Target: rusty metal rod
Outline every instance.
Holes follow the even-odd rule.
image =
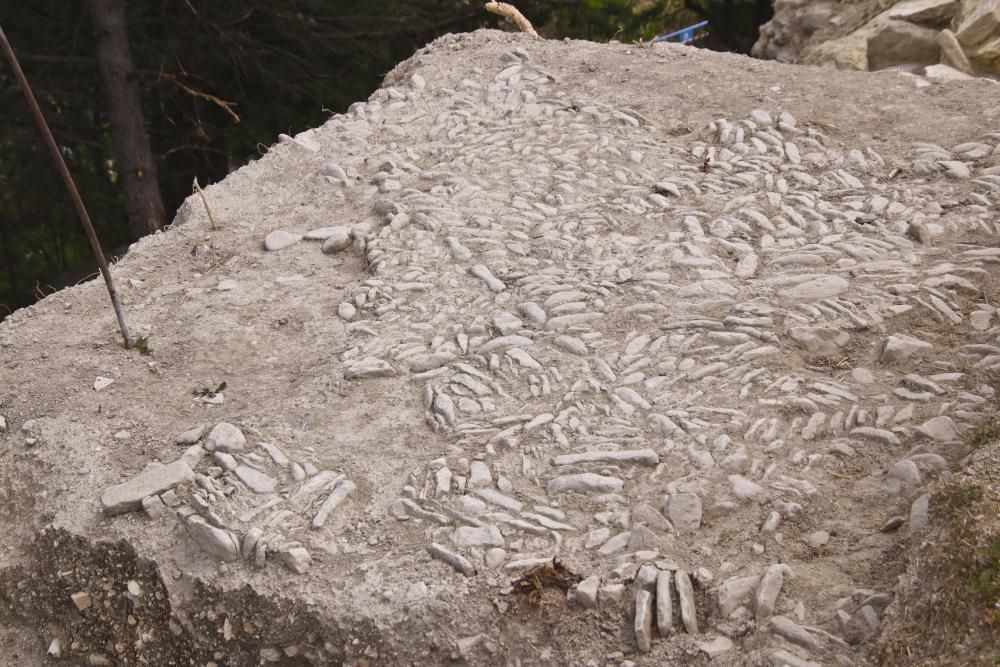
[[[0,25],[0,45],[10,65],[52,157],[69,193],[86,234],[106,284],[127,350],[133,345],[107,262],[84,204],[66,164],[34,95],[3,30]]]

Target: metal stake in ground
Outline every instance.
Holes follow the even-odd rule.
[[[124,340],[126,349],[130,349],[132,344],[123,313],[107,263],[87,211],[65,162],[33,93],[3,30],[0,25],[0,45],[15,75],[16,79],[47,145],[53,159],[73,202],[105,281]]]

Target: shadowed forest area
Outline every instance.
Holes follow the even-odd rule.
[[[485,27],[514,28],[476,3],[460,0],[238,0],[88,0],[80,2],[0,0],[0,21],[27,76],[86,203],[100,239],[111,260],[123,254],[129,243],[168,224],[196,180],[205,187],[262,154],[280,133],[295,134],[368,97],[394,65],[437,36]],[[62,287],[96,275],[96,267],[79,222],[6,62],[0,63],[0,318]],[[648,39],[708,19],[710,32],[700,47],[749,53],[760,25],[771,17],[771,0],[523,0],[515,3],[544,37],[631,42]]]

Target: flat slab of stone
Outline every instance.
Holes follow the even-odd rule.
[[[840,276],[828,275],[821,275],[798,283],[780,288],[778,295],[781,300],[788,302],[811,302],[839,295],[849,287],[849,282]]]
[[[686,532],[694,532],[700,527],[702,516],[702,500],[695,494],[683,493],[670,496],[667,503],[668,517],[676,530]]]
[[[394,367],[384,360],[373,357],[366,357],[350,366],[345,372],[345,378],[350,379],[361,379],[391,377],[396,375],[397,373]]]
[[[571,465],[585,463],[605,462],[612,463],[634,463],[648,465],[655,465],[659,463],[659,456],[652,449],[644,449],[640,450],[618,451],[599,451],[560,455],[553,458],[553,465]]]
[[[282,230],[275,230],[267,235],[264,240],[264,248],[269,251],[277,251],[298,243],[302,239],[301,235]]]
[[[590,473],[581,473],[572,475],[565,475],[554,478],[546,486],[547,491],[551,496],[570,491],[581,493],[606,493],[620,490],[625,485],[622,479]]]
[[[239,546],[234,536],[229,531],[210,525],[202,516],[192,515],[184,522],[190,536],[206,553],[219,560],[226,562],[231,562],[239,559]]]
[[[496,526],[484,526],[480,527],[466,526],[460,526],[453,531],[450,537],[451,541],[457,546],[464,548],[473,547],[501,547],[505,546],[504,539],[499,530]]]
[[[113,515],[142,509],[142,501],[145,497],[162,493],[194,478],[194,473],[185,461],[176,461],[170,464],[151,466],[126,482],[107,488],[100,498],[105,514]]]
[[[260,494],[270,493],[274,491],[276,483],[271,477],[247,465],[241,464],[235,468],[234,473],[244,484],[254,492]]]
[[[882,345],[881,358],[882,362],[887,364],[898,363],[906,360],[916,353],[934,349],[931,343],[903,334],[896,333],[886,338]]]
[[[954,422],[951,417],[945,416],[939,416],[926,421],[915,429],[915,433],[921,437],[931,439],[942,442],[949,442],[958,439],[959,435]]]
[[[726,637],[722,636],[718,636],[708,641],[704,641],[697,644],[699,651],[706,654],[711,660],[718,656],[733,649],[734,645],[733,641]]]
[[[349,235],[350,231],[350,228],[346,226],[329,226],[311,230],[304,235],[304,238],[308,240],[315,240],[324,241],[338,234]]]

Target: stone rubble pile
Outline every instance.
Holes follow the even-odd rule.
[[[245,435],[237,426],[220,421],[205,436],[206,427],[196,427],[177,436],[176,443],[190,445],[180,459],[166,465],[154,463],[133,478],[105,490],[100,499],[107,516],[141,510],[155,520],[168,508],[174,508],[192,540],[209,556],[223,562],[246,560],[258,567],[265,566],[268,553],[275,554],[280,562],[295,573],[308,571],[311,553],[299,541],[287,538],[288,533],[307,525],[314,529],[322,528],[333,512],[357,491],[355,484],[343,475],[329,470],[317,470],[313,464],[293,462],[275,445],[264,442],[256,443],[260,451],[248,451]]]
[[[444,444],[441,457],[411,466],[389,507],[366,507],[415,528],[404,533],[438,562],[440,575],[487,584],[491,571],[509,578],[555,558],[571,563],[583,578],[568,598],[583,609],[626,609],[636,651],[645,652],[681,633],[698,637],[699,650],[711,657],[763,645],[771,665],[817,665],[838,656],[848,664],[857,645],[873,635],[891,595],[859,587],[847,598],[823,594],[805,608],[799,572],[842,546],[831,522],[846,471],[884,472],[875,493],[888,530],[917,530],[929,511],[925,486],[950,472],[944,453],[980,421],[993,392],[978,373],[1000,369],[1000,328],[995,307],[980,298],[1000,262],[1000,248],[958,239],[995,238],[1000,174],[1000,130],[950,146],[916,143],[902,169],[868,145],[841,147],[808,119],[760,108],[741,118],[719,118],[685,140],[672,138],[639,111],[586,99],[533,62],[529,49],[515,48],[483,75],[440,93],[433,114],[419,110],[433,92],[416,73],[280,147],[310,159],[316,178],[362,212],[358,220],[312,230],[273,230],[262,239],[264,253],[352,253],[368,271],[330,315],[344,319],[349,343],[339,358],[341,374],[355,385],[401,384],[423,400],[424,423],[410,426]],[[361,471],[335,471],[292,460],[274,443],[249,444],[239,427],[223,422],[180,435],[188,451],[176,462],[152,466],[102,494],[106,514],[143,510],[156,521],[175,516],[209,558],[263,566],[269,553],[294,572],[305,573],[339,507],[369,498]],[[385,139],[419,135],[415,143]]]

